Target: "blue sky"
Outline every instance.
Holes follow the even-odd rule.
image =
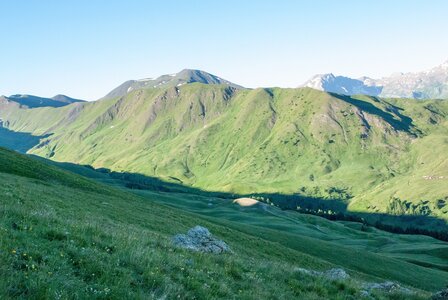
[[[289,1],[281,0],[209,1],[191,0],[187,1],[85,0],[15,0],[0,2],[0,94],[26,93],[49,97],[59,93],[90,100],[99,98],[123,81],[177,72],[184,68],[202,69],[247,87],[272,86],[295,87],[315,74],[331,72],[344,75],[381,77],[397,71],[417,71],[427,69],[448,60],[448,40],[445,35],[448,28],[448,1],[390,0],[335,0]]]

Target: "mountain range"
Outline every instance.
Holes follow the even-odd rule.
[[[349,96],[306,88],[289,89],[275,88],[246,89],[206,72],[194,70],[184,70],[172,75],[164,75],[154,80],[136,80],[126,82],[98,101],[90,102],[77,101],[60,107],[24,105],[20,101],[21,97],[4,98],[0,105],[0,116],[2,127],[0,144],[57,161],[91,165],[96,168],[108,168],[114,171],[131,172],[205,190],[244,194],[271,194],[294,195],[298,197],[333,201],[323,203],[340,203],[335,207],[323,209],[341,213],[346,211],[376,214],[426,215],[444,220],[448,219],[447,162],[444,158],[448,148],[446,137],[448,130],[448,102],[439,100],[387,99],[368,96]],[[280,203],[284,208],[305,209],[295,200]],[[436,224],[428,221],[423,227],[428,228]],[[406,223],[398,225],[404,228],[411,225]]]
[[[410,73],[395,73],[390,76],[379,79],[375,79],[365,76],[358,78],[352,78],[344,76],[337,76],[332,73],[322,74],[315,75],[298,87],[309,87],[317,90],[345,95],[364,95],[380,97],[393,98],[434,99],[443,99],[448,98],[448,60],[442,64],[426,71]],[[102,99],[121,97],[135,90],[151,88],[174,87],[179,87],[187,83],[219,84],[226,85],[236,89],[245,89],[244,87],[204,71],[191,69],[184,69],[177,73],[162,75],[155,78],[146,78],[126,81],[109,92]],[[51,98],[39,97],[38,96],[17,94],[9,96],[0,96],[0,99],[4,101],[13,101],[30,108],[49,106],[54,107],[64,106],[71,103],[78,102],[83,102],[84,100],[76,99],[63,95],[57,95]]]
[[[309,87],[324,91],[348,95],[362,94],[366,95],[384,97],[426,99],[441,99],[448,98],[448,60],[446,62],[427,71],[412,73],[397,73],[390,76],[379,79],[374,79],[367,77],[356,78],[356,79],[343,76],[336,76],[331,73],[316,75],[300,86]]]

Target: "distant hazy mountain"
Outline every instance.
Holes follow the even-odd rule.
[[[318,90],[331,92],[335,93],[348,95],[361,94],[372,95],[376,96],[380,94],[382,90],[382,87],[376,86],[374,80],[370,78],[366,77],[358,79],[353,79],[348,77],[340,76],[336,76],[331,73],[329,74],[322,74],[316,75],[306,82],[303,86],[310,87]]]
[[[374,79],[367,77],[362,77],[357,79],[341,76],[335,76],[332,74],[324,74],[316,75],[302,85],[304,87],[309,87],[324,91],[348,95],[361,94],[374,96],[412,98],[420,99],[437,98],[448,98],[448,60],[445,63],[426,71],[414,73],[399,73],[379,79]]]
[[[219,77],[200,70],[184,69],[178,73],[163,75],[156,78],[148,78],[136,80],[130,80],[125,82],[107,94],[104,98],[110,98],[121,97],[134,90],[145,88],[170,87],[177,86],[181,86],[187,83],[192,83],[196,82],[206,84],[222,84],[237,88],[244,88],[240,86]]]
[[[30,95],[21,94],[12,95],[7,97],[2,95],[3,101],[12,101],[17,103],[23,106],[27,106],[28,108],[45,107],[61,107],[72,103],[79,102],[84,102],[84,100],[75,99],[64,95],[57,95],[51,98],[47,98]]]

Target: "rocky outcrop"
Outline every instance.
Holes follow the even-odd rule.
[[[448,286],[447,288],[434,294],[431,298],[431,300],[448,300]]]
[[[187,234],[178,234],[173,237],[172,241],[175,246],[197,252],[211,253],[218,254],[228,252],[232,252],[229,246],[225,242],[214,237],[212,235],[207,228],[200,226],[195,226],[188,231]]]

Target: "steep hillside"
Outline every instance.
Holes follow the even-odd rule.
[[[0,288],[0,298],[105,298],[112,299],[135,298],[258,298],[292,298],[321,299],[330,297],[340,299],[362,298],[361,282],[381,282],[391,280],[411,288],[413,292],[373,290],[369,293],[376,299],[426,299],[431,291],[441,289],[448,277],[442,263],[446,244],[427,237],[402,237],[377,231],[364,232],[355,228],[352,224],[339,224],[315,217],[283,214],[279,211],[243,209],[230,205],[223,199],[213,197],[159,193],[152,192],[141,196],[93,182],[43,162],[0,148],[0,192],[2,205],[0,223],[0,258],[2,262]],[[173,235],[199,224],[205,226],[215,235],[227,242],[234,253],[217,255],[192,252],[174,247],[171,241]],[[352,277],[347,280],[332,280],[303,273],[300,268],[312,270],[327,270],[336,266],[344,268]],[[205,202],[212,202],[217,206],[215,211],[208,205],[207,217],[191,213],[183,207],[198,208]],[[346,246],[326,241],[326,235],[345,239]],[[164,203],[183,208],[168,207],[154,202]],[[266,226],[265,218],[271,219],[271,227]],[[388,240],[388,249],[381,245]]]
[[[299,89],[269,89],[241,90],[225,85],[209,85],[194,83],[176,87],[150,88],[131,91],[126,96],[89,103],[79,103],[60,108],[42,108],[29,110],[12,106],[0,111],[0,116],[8,130],[43,137],[28,152],[59,161],[65,161],[142,174],[203,189],[244,194],[258,193],[299,195],[313,199],[331,199],[339,202],[345,210],[378,214],[424,216],[447,219],[448,163],[444,154],[448,149],[448,102],[435,100],[419,101],[404,99],[380,99],[366,96],[352,97],[326,93],[307,88]]]

